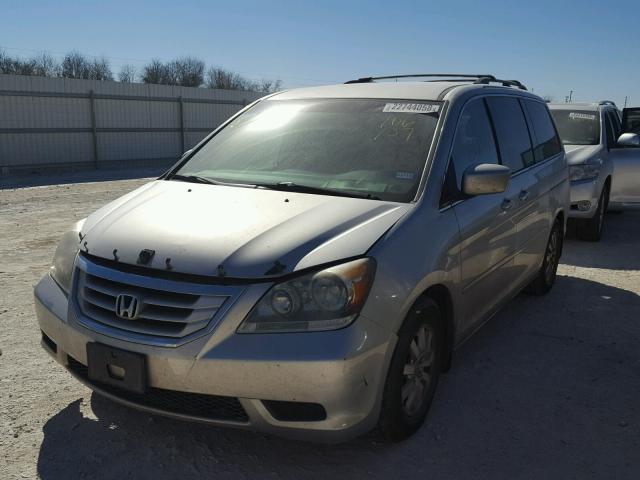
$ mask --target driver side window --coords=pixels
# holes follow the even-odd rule
[[[495,140],[485,101],[481,99],[476,99],[467,104],[459,118],[452,148],[441,201],[442,206],[464,198],[461,188],[463,175],[466,169],[473,165],[485,163],[499,163]]]

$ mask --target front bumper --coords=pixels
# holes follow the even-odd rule
[[[43,347],[90,388],[116,401],[139,409],[172,417],[262,431],[288,437],[330,442],[343,441],[361,434],[375,427],[379,413],[384,381],[397,336],[362,315],[348,328],[326,332],[275,334],[236,334],[235,330],[261,293],[250,288],[233,306],[210,334],[176,347],[147,345],[110,337],[87,328],[76,319],[73,306],[50,276],[46,275],[35,288],[35,308],[40,328],[44,334]],[[86,346],[90,342],[97,342],[146,355],[149,387],[170,391],[237,398],[246,413],[247,419],[239,421],[181,413],[151,406],[91,383],[77,374],[69,365],[87,365]],[[325,420],[309,421],[278,421],[265,405],[264,400],[321,404],[326,412]]]
[[[570,183],[570,202],[569,217],[572,218],[586,219],[593,218],[597,209],[599,199],[602,189],[602,183],[599,178],[588,180],[575,181]],[[583,209],[579,209],[578,205],[585,205],[587,201],[590,207]]]

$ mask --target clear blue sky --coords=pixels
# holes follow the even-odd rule
[[[199,56],[209,64],[231,69],[253,78],[281,78],[285,87],[331,83],[372,74],[451,71],[456,72],[489,73],[521,80],[537,93],[561,100],[573,89],[575,100],[613,99],[621,106],[627,94],[631,105],[640,106],[640,0],[621,0],[616,2],[563,0],[526,2],[514,1],[347,1],[194,1],[54,1],[2,0],[0,44],[8,53],[28,56],[40,50],[58,54],[74,49],[92,55],[103,55],[109,58],[115,72],[125,62],[140,67],[153,56],[166,60],[184,54]]]

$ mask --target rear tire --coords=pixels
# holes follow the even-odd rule
[[[553,286],[555,280],[563,245],[563,231],[561,221],[557,219],[551,231],[545,251],[544,260],[536,278],[526,287],[525,292],[535,295],[543,295],[549,292]]]
[[[444,339],[441,311],[433,300],[427,299],[410,313],[398,335],[398,339],[387,375],[378,427],[386,441],[398,442],[412,435],[423,425],[434,395],[442,368]]]
[[[577,232],[578,238],[582,240],[596,242],[601,240],[605,214],[607,209],[609,197],[609,186],[605,185],[598,201],[598,206],[593,218],[581,221],[578,226]]]

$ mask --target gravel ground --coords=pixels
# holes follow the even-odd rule
[[[640,478],[640,295],[640,212],[608,215],[605,236],[599,245],[568,239],[555,289],[543,299],[520,295],[457,352],[452,371],[442,379],[426,426],[412,438],[398,445],[384,445],[373,434],[339,446],[305,444],[247,432],[201,426],[138,413],[104,400],[77,382],[40,349],[38,328],[33,311],[32,287],[47,269],[62,229],[112,199],[140,185],[144,179],[24,188],[0,192],[0,478],[267,478],[391,478],[559,478]]]

